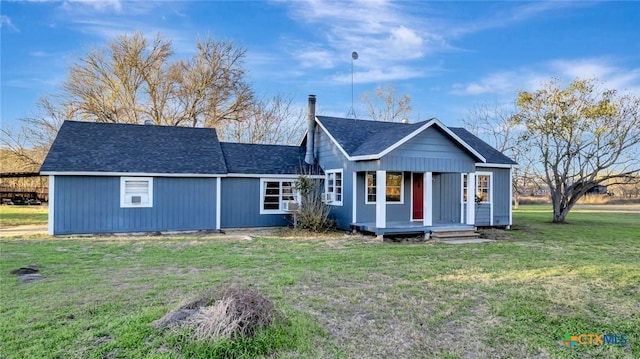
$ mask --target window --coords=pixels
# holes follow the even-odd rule
[[[490,176],[485,174],[477,175],[477,182],[476,186],[477,190],[477,196],[480,200],[480,202],[490,202],[491,197],[490,194]]]
[[[332,170],[326,171],[325,192],[325,201],[332,205],[342,205],[343,197],[343,173],[342,169],[338,170]]]
[[[367,194],[366,203],[375,203],[376,201],[376,173],[374,172],[367,172],[366,174],[367,190]]]
[[[291,201],[295,200],[294,186],[294,180],[261,180],[261,205],[260,214],[281,213],[286,213],[283,209],[282,203],[286,201]]]
[[[389,203],[396,203],[400,204],[403,203],[403,172],[386,172],[386,201]],[[376,172],[367,172],[366,174],[367,192],[366,203],[371,204],[376,202]]]
[[[120,206],[123,208],[146,207],[153,207],[153,178],[147,177],[121,177],[120,186],[120,190],[121,194],[120,199]]]
[[[465,202],[467,201],[467,193],[468,189],[467,178],[468,175],[466,174],[462,174],[462,201]]]

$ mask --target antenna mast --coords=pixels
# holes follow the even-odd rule
[[[353,51],[351,55],[351,107],[347,115],[348,118],[351,114],[355,120],[357,117],[355,113],[354,106],[354,87],[353,66],[354,60],[358,60],[358,53],[354,51]]]

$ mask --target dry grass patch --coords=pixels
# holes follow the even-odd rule
[[[230,288],[223,293],[222,297],[211,306],[201,308],[187,320],[187,325],[194,327],[194,334],[197,339],[213,341],[224,339],[248,338],[253,336],[255,331],[267,327],[273,323],[277,314],[274,304],[270,301],[255,291],[249,289],[235,288]]]

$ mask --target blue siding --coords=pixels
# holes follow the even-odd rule
[[[260,178],[237,178],[230,177],[221,179],[221,228],[228,228],[257,227],[284,226],[292,224],[291,215],[283,214],[260,214],[260,203],[261,197],[260,182]]]
[[[154,231],[215,229],[216,178],[177,178],[155,177],[153,185],[153,208],[120,208],[120,177],[55,176],[54,216],[54,234],[103,233]]]
[[[475,214],[476,216],[475,221],[475,225],[480,226],[489,226],[490,224],[490,218],[491,204],[485,203],[481,203],[477,205],[476,204]]]
[[[460,223],[460,201],[461,195],[460,191],[461,183],[461,175],[458,173],[433,174],[434,182],[433,190],[434,194],[433,209],[433,222],[438,224],[449,223]],[[437,195],[438,201],[435,200]]]
[[[435,127],[430,127],[415,137],[400,146],[382,158],[380,165],[382,169],[422,172],[470,172],[474,170],[476,159],[457,143]]]
[[[509,225],[510,209],[510,203],[511,199],[509,195],[511,186],[510,177],[510,169],[500,168],[479,168],[478,171],[489,171],[493,173],[493,187],[494,191],[493,198],[493,226],[504,226]]]
[[[330,205],[331,210],[330,217],[336,221],[336,227],[345,230],[349,230],[352,219],[352,215],[353,197],[352,193],[353,185],[353,163],[348,160],[320,127],[317,125],[315,136],[316,159],[323,170],[343,169],[343,202],[342,206]],[[358,209],[363,208],[359,205]]]

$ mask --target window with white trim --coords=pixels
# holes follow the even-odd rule
[[[404,184],[403,172],[386,172],[386,188],[385,192],[386,196],[386,202],[389,203],[403,204]],[[366,172],[366,179],[367,186],[366,203],[368,204],[372,204],[376,203],[376,172]]]
[[[490,202],[491,196],[491,182],[489,174],[478,174],[476,178],[476,190],[477,188],[476,195],[478,199],[479,197],[480,202],[485,203]]]
[[[291,179],[277,180],[279,179],[261,179],[261,190],[260,213],[263,214],[282,214],[286,213],[283,208],[283,202],[289,201],[293,201],[296,199],[294,185],[295,180]]]
[[[124,208],[147,207],[153,207],[153,177],[121,177],[120,186],[120,207]]]
[[[332,205],[343,205],[343,169],[337,170],[331,170],[325,171],[325,202]]]
[[[478,203],[489,203],[491,200],[492,182],[491,177],[492,173],[488,172],[482,173],[476,173],[475,177],[476,179],[475,186],[475,196],[474,201]],[[462,202],[466,202],[469,191],[468,186],[468,174],[462,174]]]

